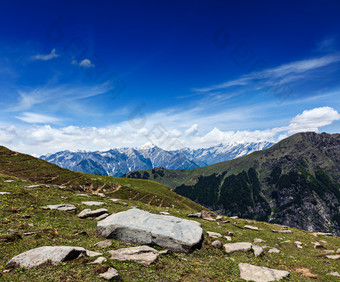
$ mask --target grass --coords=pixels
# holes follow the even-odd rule
[[[77,196],[78,192],[70,187],[62,188],[41,186],[32,188],[24,188],[33,183],[4,175],[0,175],[0,190],[12,193],[0,196],[0,270],[13,256],[36,247],[47,245],[66,245],[83,247],[93,251],[104,252],[104,256],[109,259],[103,266],[111,266],[117,269],[120,275],[117,280],[122,281],[242,281],[239,277],[238,263],[243,262],[290,271],[290,281],[312,281],[295,270],[299,268],[308,268],[311,272],[320,275],[318,281],[334,281],[334,277],[324,274],[340,270],[340,262],[320,256],[321,250],[314,248],[311,242],[323,240],[327,241],[327,249],[335,250],[340,247],[339,237],[314,237],[311,232],[292,229],[293,234],[278,234],[271,231],[280,227],[268,223],[242,219],[229,219],[231,223],[211,222],[200,219],[194,219],[201,223],[204,231],[214,231],[226,236],[229,231],[234,233],[233,242],[252,242],[254,238],[260,238],[266,241],[265,245],[281,249],[281,254],[270,254],[266,251],[264,255],[258,258],[254,257],[253,253],[238,253],[227,255],[223,249],[216,249],[210,245],[213,240],[206,235],[201,249],[188,254],[177,254],[163,255],[153,264],[147,267],[134,262],[110,260],[105,251],[129,246],[116,240],[112,240],[113,245],[106,249],[100,249],[94,246],[96,242],[104,240],[96,237],[96,221],[89,219],[79,219],[73,212],[45,211],[41,207],[48,204],[70,203],[76,205],[79,211],[86,208],[81,201],[102,201],[110,213],[123,211],[135,206],[150,212],[157,213],[166,209],[172,215],[187,219],[187,214],[195,210],[199,210],[200,206],[181,197],[172,200],[173,192],[168,189],[164,190],[161,184],[155,185],[154,182],[119,178],[113,178],[109,182],[106,177],[92,176],[99,183],[120,185],[124,187],[116,191],[107,189],[107,197],[103,198],[96,196],[85,197]],[[76,260],[54,266],[47,264],[32,269],[16,268],[7,273],[0,271],[0,281],[103,281],[98,275],[100,267],[96,265],[87,265],[93,258],[84,257]],[[260,227],[262,231],[253,231],[236,227],[236,222],[240,227],[246,224]],[[128,206],[114,204],[108,197],[123,198]],[[17,230],[20,236],[9,236],[9,229]],[[302,241],[303,249],[295,248],[294,241]],[[80,231],[85,231],[87,235],[75,235]],[[37,232],[29,236],[23,236],[27,232]],[[14,179],[13,183],[4,183],[9,179]],[[157,199],[163,201],[162,206],[158,203]],[[286,240],[291,240],[291,243],[281,243]],[[222,243],[227,243],[226,239],[221,238]],[[136,197],[132,197],[131,193],[135,193]],[[154,199],[149,198],[151,194]]]

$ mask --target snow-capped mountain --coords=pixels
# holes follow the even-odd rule
[[[74,152],[68,151],[63,151],[52,154],[43,155],[40,158],[57,165],[72,170],[85,173],[106,175],[115,176],[121,176],[133,170],[148,169],[156,167],[162,167],[170,169],[192,169],[228,160],[246,155],[254,151],[266,149],[274,144],[267,142],[260,142],[258,143],[236,144],[225,145],[221,144],[209,148],[195,149],[184,148],[176,151],[166,151],[154,145],[147,145],[137,148],[118,148],[105,151],[88,152],[84,151],[78,151]]]

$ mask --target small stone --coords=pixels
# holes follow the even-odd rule
[[[35,231],[31,232],[26,232],[22,234],[25,236],[30,236],[35,234],[38,232],[33,232]]]
[[[297,245],[302,245],[302,242],[298,241],[295,241],[294,244]]]
[[[171,250],[166,249],[166,250],[159,251],[160,256],[161,255],[165,255],[173,253],[171,251]]]
[[[112,202],[117,202],[121,200],[119,199],[110,198],[109,200],[114,201]]]
[[[252,248],[254,252],[255,257],[256,257],[260,256],[263,252],[263,248],[261,246],[255,245],[253,243]]]
[[[257,227],[252,226],[248,225],[245,225],[244,228],[247,229],[257,231],[260,229]]]
[[[192,217],[201,218],[202,216],[202,214],[200,213],[192,213],[188,214],[188,217]]]
[[[88,263],[89,265],[94,264],[102,264],[102,263],[107,261],[108,260],[104,257],[98,257],[95,261]]]
[[[98,247],[101,248],[106,248],[112,245],[112,242],[109,240],[106,240],[99,242],[94,245]]]
[[[273,281],[277,281],[289,276],[290,273],[286,271],[273,269],[265,267],[261,267],[253,265],[246,263],[241,263],[239,264],[240,276],[241,278],[247,281],[264,282]]]
[[[316,243],[311,243],[313,244],[315,249],[318,249],[323,248],[325,247],[318,242],[314,242]]]
[[[337,249],[336,253],[339,254],[340,254],[340,248],[338,249]]]
[[[216,217],[216,220],[220,220],[224,218],[223,217],[219,215],[219,216]]]
[[[108,213],[108,210],[103,208],[101,209],[93,210],[89,209],[86,209],[80,212],[78,215],[79,218],[96,217],[97,217],[103,214]]]
[[[265,243],[266,241],[262,239],[256,238],[252,241],[255,243]]]
[[[219,233],[209,231],[207,231],[208,236],[211,238],[220,238],[223,236]]]
[[[68,197],[64,196],[60,196],[61,199],[68,199]]]
[[[160,212],[160,214],[165,215],[170,215],[170,213],[168,212]]]
[[[326,255],[327,254],[334,253],[334,250],[323,250],[321,253],[321,254],[325,254]]]
[[[76,206],[75,206],[71,204],[59,204],[57,205],[48,205],[41,208],[47,210],[49,209],[50,210],[69,211],[75,211],[77,209]]]
[[[225,250],[228,254],[236,252],[243,252],[250,251],[252,246],[252,244],[247,242],[239,242],[237,243],[228,243],[224,245]]]
[[[110,268],[104,273],[98,275],[106,280],[112,280],[113,278],[118,276],[119,275],[117,270],[113,268]]]
[[[227,235],[230,236],[234,236],[234,233],[232,232],[228,232]]]
[[[272,230],[272,232],[277,233],[281,233],[288,234],[293,232],[290,230],[282,229],[280,230]]]
[[[340,258],[340,254],[336,254],[338,255],[326,255],[326,257],[330,259],[337,260]]]
[[[232,241],[232,237],[228,236],[224,236],[224,238],[228,241]]]
[[[215,214],[212,212],[204,210],[202,210],[201,213],[202,218],[207,220],[208,219],[213,219],[215,222],[216,218],[215,220]]]
[[[230,257],[226,257],[226,259],[230,260],[235,261],[235,258]]]
[[[18,231],[12,229],[8,229],[8,233],[11,234],[18,234]]]
[[[88,250],[86,250],[86,256],[93,257],[103,255],[102,253],[92,251]]]
[[[335,276],[336,277],[340,277],[340,274],[337,272],[330,272],[332,273],[328,273],[325,275]]]
[[[4,183],[10,183],[14,182],[14,180],[5,180]]]
[[[89,206],[101,206],[105,204],[103,202],[89,201],[85,201],[81,203],[84,205]]]
[[[216,248],[220,248],[218,249],[222,248],[222,243],[218,240],[216,240],[212,242],[211,245]]]
[[[281,242],[282,243],[290,243],[291,241],[292,240],[288,240]]]
[[[105,213],[95,218],[96,221],[99,221],[104,219],[109,216],[109,213]]]
[[[91,197],[87,194],[83,194],[79,193],[80,194],[76,194],[76,196],[87,197]]]
[[[238,219],[238,216],[230,216],[231,219]]]
[[[269,250],[268,253],[280,253],[280,250],[276,248],[273,248]]]
[[[6,195],[10,194],[10,192],[0,192],[0,195]]]

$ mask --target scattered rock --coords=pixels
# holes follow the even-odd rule
[[[252,245],[252,248],[254,252],[255,257],[256,257],[260,256],[263,252],[263,248],[260,246],[256,245]]]
[[[10,194],[10,192],[0,192],[0,195],[6,195]]]
[[[245,225],[244,228],[247,229],[257,231],[260,229],[257,227],[252,226],[248,225]]]
[[[165,216],[154,214],[138,209],[132,209],[112,215],[97,223],[97,232],[98,236],[117,239],[128,243],[151,244],[157,245],[171,250],[177,252],[187,252],[196,247],[201,243],[203,235],[203,231],[199,222],[179,218],[172,216]]]
[[[149,265],[155,261],[158,257],[159,255],[158,251],[148,246],[137,246],[139,247],[122,248],[124,249],[113,250],[108,252],[111,256],[110,260],[111,259],[124,260],[130,260],[135,261],[141,263],[145,265]]]
[[[6,180],[2,182],[6,183],[11,183],[15,181],[13,180]]]
[[[93,257],[103,255],[102,253],[92,251],[88,250],[86,250],[86,256]]]
[[[25,236],[29,236],[33,235],[37,233],[37,231],[34,231],[30,232],[26,232],[22,234]]]
[[[18,234],[18,231],[11,229],[9,229],[6,231],[10,234]]]
[[[103,214],[108,213],[108,210],[103,208],[101,209],[93,210],[89,209],[86,209],[80,212],[78,215],[79,218],[96,217],[97,217]]]
[[[104,219],[108,217],[109,215],[109,213],[105,213],[95,218],[96,221],[99,221]]]
[[[219,233],[214,232],[210,231],[207,231],[208,236],[211,238],[222,238],[222,235]]]
[[[262,239],[256,238],[252,241],[255,243],[265,243],[266,241]]]
[[[340,254],[340,248],[338,249],[337,249],[336,253],[339,254]]]
[[[204,219],[211,219],[216,220],[215,218],[215,214],[212,212],[204,210],[202,210],[201,213],[201,217]]]
[[[325,254],[326,255],[327,254],[334,253],[334,250],[323,250],[321,253],[321,254]]]
[[[224,221],[220,221],[223,223],[230,223],[230,220],[222,220]]]
[[[110,198],[109,200],[114,201],[112,202],[117,202],[121,200],[119,199]]]
[[[331,233],[317,232],[316,232],[312,233],[312,234],[317,237],[320,236],[333,236],[333,234]]]
[[[170,250],[166,249],[166,250],[159,251],[159,254],[162,255],[166,255],[172,253]]]
[[[106,248],[112,245],[112,242],[109,240],[106,240],[99,242],[94,245],[98,247],[101,248]]]
[[[61,199],[65,199],[65,200],[69,198],[65,196],[60,196]]]
[[[336,254],[338,255],[326,255],[326,257],[330,259],[337,260],[340,258],[340,254]]]
[[[230,216],[231,219],[238,219],[238,216]]]
[[[224,238],[228,241],[232,241],[232,237],[228,236],[224,236]]]
[[[52,263],[53,265],[57,265],[58,263],[66,261],[75,259],[81,256],[86,254],[86,250],[80,247],[60,246],[44,246],[42,247],[36,248],[20,254],[14,257],[6,264],[5,268],[21,267],[28,268],[35,267],[48,262]]]
[[[216,217],[216,220],[220,220],[224,218],[223,217],[219,215]]]
[[[87,206],[100,206],[104,205],[104,202],[89,201],[85,201],[81,203]]]
[[[227,235],[230,236],[234,236],[234,233],[232,232],[228,232]]]
[[[324,246],[318,242],[312,242],[312,244],[313,244],[315,249],[319,249],[324,248]]]
[[[224,245],[225,250],[228,254],[236,252],[243,252],[250,251],[252,246],[252,244],[247,242],[239,242],[237,243],[228,243]]]
[[[235,258],[230,257],[226,257],[227,260],[230,260],[235,261]]]
[[[340,274],[337,272],[330,272],[332,273],[328,273],[325,275],[335,276],[336,277],[340,277]]]
[[[102,264],[102,263],[107,261],[108,260],[104,257],[99,257],[94,261],[87,264]]]
[[[273,281],[277,281],[281,279],[289,276],[289,272],[287,271],[272,269],[270,268],[257,266],[246,263],[241,263],[237,266],[239,266],[240,273],[240,277],[248,281],[262,282]]]
[[[192,213],[188,214],[188,217],[192,217],[201,218],[202,216],[202,214],[200,213]]]
[[[40,185],[31,185],[27,186],[24,186],[24,188],[36,188],[42,186]]]
[[[56,205],[50,205],[44,206],[41,208],[47,210],[51,210],[68,211],[75,211],[77,209],[76,206],[75,206],[71,204],[60,204]]]
[[[104,198],[105,196],[105,194],[101,193],[94,193],[91,195],[98,196]]]
[[[281,233],[288,234],[293,232],[290,230],[282,229],[280,230],[272,230],[272,232],[277,233]]]
[[[77,231],[75,234],[76,236],[81,235],[88,236],[87,232],[85,231]]]
[[[160,212],[160,214],[165,215],[170,215],[170,213],[168,212]]]
[[[89,197],[91,197],[87,194],[78,193],[77,195],[76,193],[76,196]]]
[[[297,246],[295,247],[302,249],[303,247],[302,246],[302,242],[298,241],[296,241],[293,243]]]
[[[267,252],[270,253],[280,253],[280,250],[276,248],[272,248]]]
[[[218,240],[216,240],[212,242],[211,245],[216,248],[220,248],[218,249],[222,248],[222,243]]]
[[[113,278],[118,276],[119,275],[117,270],[113,268],[110,268],[105,272],[98,275],[106,280],[112,280]]]

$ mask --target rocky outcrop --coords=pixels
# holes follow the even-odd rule
[[[172,216],[157,215],[137,209],[130,209],[130,210],[112,215],[97,223],[97,234],[101,237],[117,239],[124,242],[141,244],[156,245],[166,248],[175,252],[187,252],[200,245],[203,234],[203,230],[198,222],[179,218]]]

